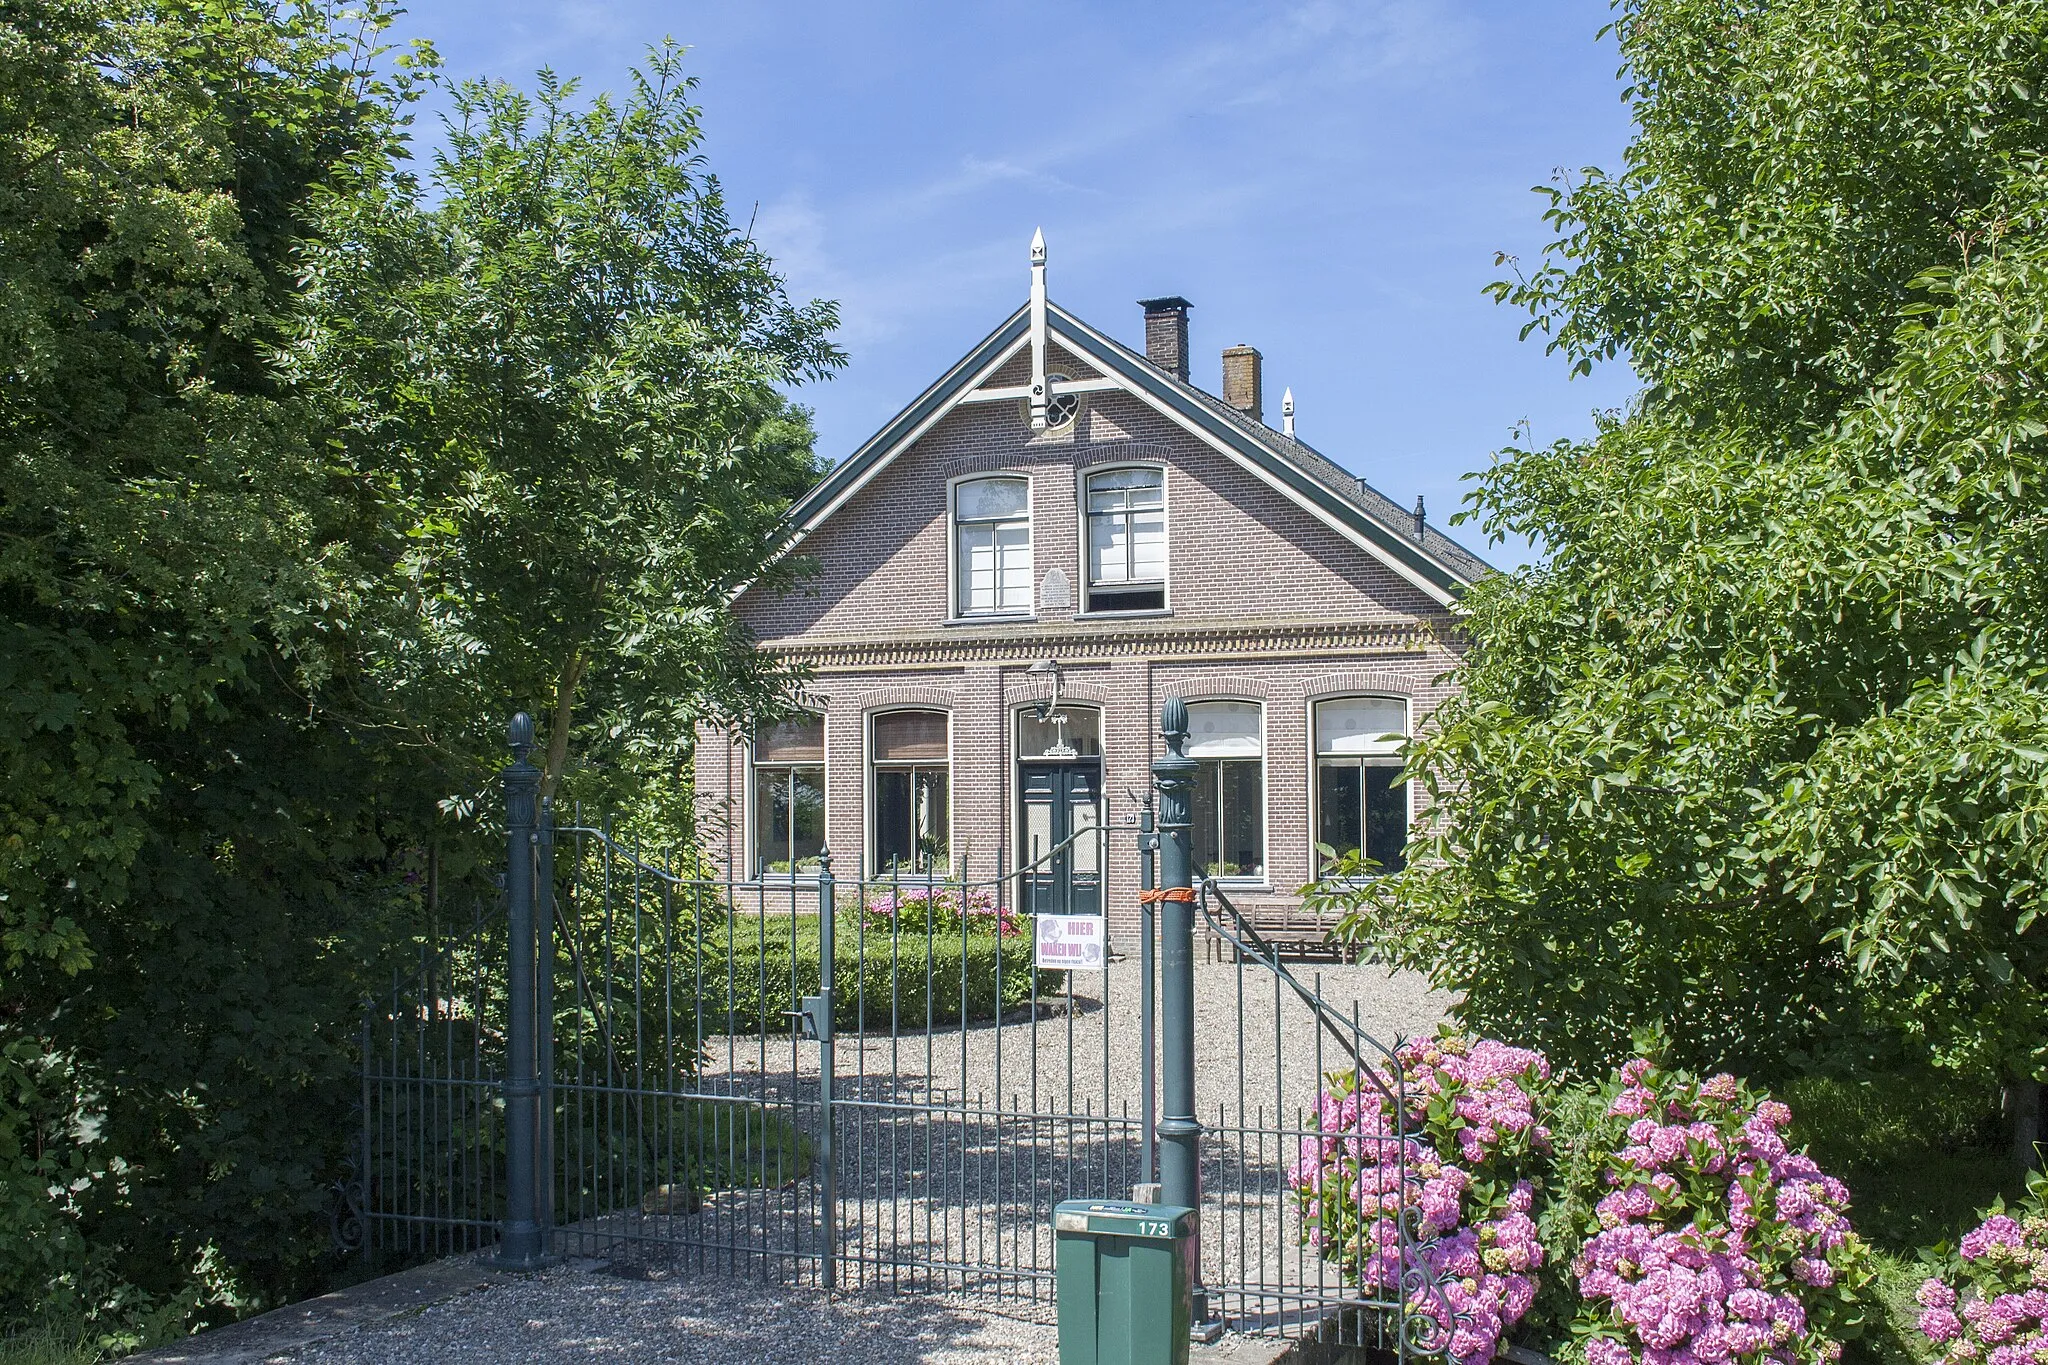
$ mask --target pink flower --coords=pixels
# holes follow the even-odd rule
[[[1964,1260],[1974,1260],[1984,1257],[1995,1247],[2016,1248],[2021,1244],[2020,1228],[2016,1221],[2004,1214],[1997,1214],[1988,1218],[1977,1228],[1963,1238],[1960,1245],[1960,1253]]]

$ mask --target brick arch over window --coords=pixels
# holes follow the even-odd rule
[[[954,710],[959,704],[960,698],[951,691],[926,687],[894,687],[861,694],[846,700],[857,704],[863,712],[868,714],[895,709],[923,709]]]
[[[1265,680],[1233,675],[1202,675],[1183,679],[1161,680],[1154,685],[1159,698],[1176,695],[1188,701],[1243,699],[1269,702],[1277,695],[1285,695],[1284,691]]]
[[[1046,684],[1035,680],[1019,681],[1028,677],[1020,673],[1006,679],[1005,696],[1010,705],[1026,705],[1045,700],[1048,689]],[[1095,683],[1069,684],[1063,680],[1060,693],[1062,702],[1081,702],[1097,706],[1107,706],[1111,701],[1107,689]],[[1024,695],[1013,693],[1012,688],[1029,687],[1035,683],[1038,689],[1037,695]]]
[[[1312,701],[1346,695],[1365,694],[1392,696],[1414,701],[1419,693],[1427,690],[1426,685],[1419,687],[1414,679],[1396,674],[1378,671],[1352,671],[1309,680],[1305,695]]]
[[[1027,449],[1003,453],[967,455],[944,462],[943,471],[948,480],[967,475],[994,472],[1014,472],[1021,476],[1048,463],[1066,463],[1064,458],[1055,459],[1039,449]]]
[[[1089,468],[1122,464],[1166,464],[1172,462],[1172,448],[1158,443],[1134,440],[1118,440],[1077,446],[1073,458],[1078,466]]]

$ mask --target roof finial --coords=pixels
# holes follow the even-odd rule
[[[1282,402],[1283,434],[1290,438],[1295,436],[1295,407],[1291,387],[1284,391]]]
[[[1030,402],[1030,427],[1035,434],[1047,428],[1047,408],[1049,397],[1046,370],[1046,249],[1042,228],[1035,230],[1031,246],[1030,337],[1032,363]]]

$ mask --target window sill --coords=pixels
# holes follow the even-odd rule
[[[1034,613],[1004,613],[950,617],[941,622],[944,627],[957,627],[983,625],[1022,624],[1036,623],[1039,618]]]
[[[1117,611],[1107,610],[1078,612],[1075,616],[1075,620],[1157,618],[1170,617],[1174,614],[1172,608],[1158,608]]]

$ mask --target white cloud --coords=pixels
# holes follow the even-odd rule
[[[838,298],[849,346],[887,337],[1012,275],[1021,298],[1028,232],[1061,204],[1086,196],[1091,206],[1069,217],[1055,250],[1124,245],[1138,232],[1220,225],[1270,208],[1271,198],[1287,194],[1299,161],[1287,154],[1286,130],[1313,139],[1316,123],[1370,82],[1384,92],[1453,74],[1473,62],[1474,26],[1443,0],[1384,0],[1376,5],[1317,0],[1274,15],[1250,14],[1228,35],[1192,38],[1119,67],[1118,79],[1049,81],[1013,144],[969,151],[938,173],[900,183],[864,182],[863,190],[819,203],[801,193],[766,210],[756,233],[787,271],[794,292]],[[1186,143],[1186,122],[1238,108],[1273,125],[1272,156],[1215,165]],[[1018,197],[1030,204],[1008,238],[961,243],[962,216],[990,194]],[[935,253],[905,246],[934,240],[952,244]]]

